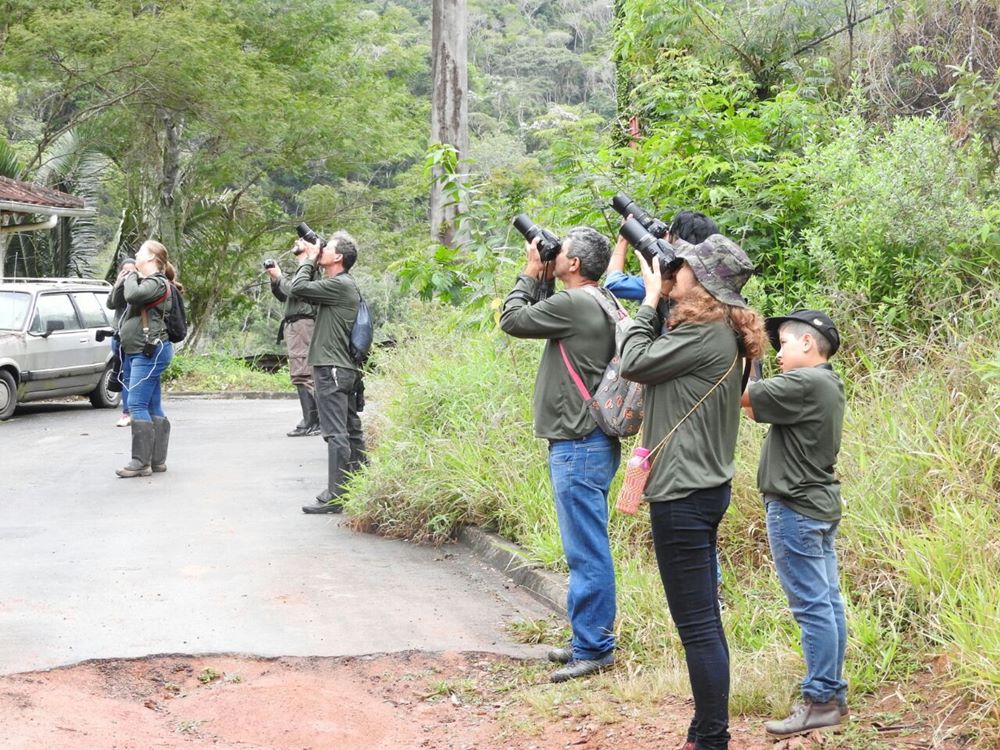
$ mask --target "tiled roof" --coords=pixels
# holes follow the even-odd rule
[[[81,209],[85,207],[84,200],[73,195],[31,183],[23,182],[0,176],[0,201],[8,201],[14,203],[29,204],[47,207]]]

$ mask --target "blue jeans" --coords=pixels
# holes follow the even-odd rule
[[[616,614],[615,577],[608,534],[608,492],[620,460],[620,443],[597,429],[580,440],[550,440],[549,459],[550,476],[554,492],[556,513],[565,556],[569,568],[568,615],[573,634],[572,641],[573,659],[588,660],[604,657],[615,648],[614,625]]]
[[[728,483],[717,487],[698,490],[679,500],[650,503],[651,529],[658,567],[669,610],[683,645],[695,706],[694,716],[688,729],[687,740],[696,743],[697,750],[726,750],[730,739],[728,705],[730,686],[729,650],[723,627],[717,594],[718,578],[717,529],[730,503],[731,488]]]
[[[123,413],[129,413],[128,400],[130,369],[130,358],[122,351],[120,342],[116,336],[111,339],[111,346],[114,357],[121,359],[121,366],[117,377],[121,387],[121,405]]]
[[[153,357],[146,357],[141,353],[127,355],[128,365],[130,369],[129,386],[129,408],[133,421],[151,422],[153,417],[165,417],[161,403],[161,375],[173,358],[173,346],[168,340],[155,345]]]
[[[787,597],[793,615],[801,630],[801,644],[806,667],[806,675],[801,684],[802,695],[807,701],[823,703],[835,698],[842,702],[846,699],[847,682],[842,678],[847,636],[845,611],[839,588],[838,566],[834,543],[839,521],[819,521],[797,512],[778,500],[768,499],[766,507],[768,536],[779,579]]]

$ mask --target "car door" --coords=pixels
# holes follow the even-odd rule
[[[95,388],[98,384],[111,352],[111,338],[106,338],[102,341],[97,341],[97,331],[102,329],[110,330],[110,325],[104,304],[107,294],[101,296],[91,291],[71,292],[71,297],[76,307],[83,325],[89,336],[86,347],[88,353],[87,360],[94,368],[92,383]]]
[[[61,393],[82,392],[94,377],[94,365],[90,348],[94,333],[84,329],[77,310],[67,292],[43,292],[38,295],[26,342],[27,357],[22,375],[27,393]]]

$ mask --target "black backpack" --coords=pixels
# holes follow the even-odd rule
[[[366,359],[370,350],[373,339],[373,324],[369,308],[359,291],[359,302],[357,314],[350,336],[349,354],[357,365],[362,365]]]
[[[182,296],[178,288],[173,283],[168,282],[167,292],[146,308],[150,309],[163,303],[168,297],[172,295],[172,303],[170,308],[164,315],[164,323],[168,339],[172,343],[179,343],[186,337],[187,329],[186,312]]]

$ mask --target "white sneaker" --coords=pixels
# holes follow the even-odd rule
[[[129,413],[123,413],[117,422],[115,426],[120,427],[128,427],[131,423],[131,418]]]

